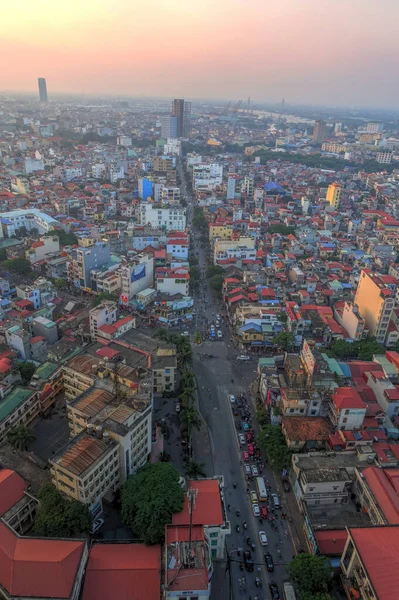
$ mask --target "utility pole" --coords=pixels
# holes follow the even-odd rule
[[[190,520],[189,525],[189,551],[191,555],[192,539],[192,528],[193,512],[195,507],[195,503],[198,493],[198,489],[193,488],[189,488],[187,492],[188,501],[189,505]]]

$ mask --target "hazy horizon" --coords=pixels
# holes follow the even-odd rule
[[[365,108],[396,108],[399,82],[395,76],[399,42],[396,30],[399,17],[399,3],[392,0],[306,0],[282,0],[278,3],[266,0],[253,0],[250,4],[237,0],[202,1],[198,3],[173,0],[93,0],[54,3],[49,0],[21,0],[17,10],[10,5],[2,8],[0,47],[2,59],[0,87],[4,93],[26,93],[37,96],[37,77],[46,77],[49,95],[119,96],[165,98],[180,97],[225,101],[251,98],[254,103],[279,103],[283,97],[287,104]]]

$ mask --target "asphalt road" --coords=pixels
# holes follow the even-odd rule
[[[193,344],[193,368],[197,379],[199,407],[203,418],[208,428],[215,474],[224,475],[226,505],[230,505],[228,513],[231,524],[232,533],[227,539],[227,546],[231,562],[230,574],[225,572],[226,563],[215,565],[215,574],[212,585],[212,598],[220,600],[244,597],[262,600],[270,597],[268,582],[272,580],[276,581],[281,591],[281,584],[287,577],[285,566],[293,557],[293,548],[289,533],[288,522],[279,520],[279,530],[275,531],[266,519],[262,524],[253,515],[251,501],[246,489],[255,490],[254,483],[246,481],[235,421],[228,396],[234,394],[244,393],[249,397],[248,384],[255,378],[256,368],[256,359],[246,362],[236,361],[239,352],[234,348],[226,321],[220,327],[223,333],[223,340],[211,341],[205,337],[201,345]],[[205,275],[201,274],[200,292],[196,296],[196,321],[190,329],[209,331],[210,323],[215,320],[215,315],[222,312],[207,286]],[[239,557],[238,549],[248,550],[246,542],[247,535],[255,544],[255,551],[251,552],[255,563],[254,571],[250,573],[239,570],[242,559],[242,550]],[[201,247],[196,233],[191,231],[194,243],[194,253],[198,258],[201,271],[205,273],[206,265],[205,250]],[[273,573],[268,573],[265,566],[264,553],[269,551],[272,555],[276,567]],[[265,481],[269,481],[272,487],[272,492],[276,491],[273,474],[266,465],[263,474]],[[180,163],[179,168],[182,185],[182,193],[191,205],[192,199],[186,193],[185,176]],[[268,539],[268,547],[260,545],[259,531],[265,531]],[[255,576],[262,580],[262,589],[255,587]],[[243,521],[247,521],[247,530],[243,530]],[[214,358],[204,358],[208,354],[212,354]],[[240,526],[240,531],[236,532],[236,525]],[[253,414],[254,407],[250,405]]]

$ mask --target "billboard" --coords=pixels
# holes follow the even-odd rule
[[[139,280],[145,277],[146,275],[146,266],[141,264],[135,267],[132,271],[131,278],[131,282],[134,282]]]

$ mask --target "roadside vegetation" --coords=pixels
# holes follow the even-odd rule
[[[75,500],[70,500],[66,498],[51,484],[45,484],[40,490],[38,494],[39,505],[34,523],[34,533],[42,537],[60,537],[64,538],[79,537],[83,534],[87,534],[90,530],[92,522],[90,514],[87,506]]]

